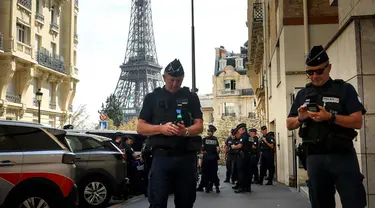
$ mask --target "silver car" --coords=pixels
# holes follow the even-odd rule
[[[76,154],[76,182],[78,186],[80,200],[80,204],[86,207],[105,207],[109,202],[112,196],[122,197],[126,189],[126,155],[113,144],[109,138],[93,135],[78,133],[68,132],[63,142],[69,147],[72,152]]]
[[[74,182],[75,174],[75,155],[68,150],[62,143],[58,141],[57,137],[64,137],[66,132],[61,130],[46,127],[36,124],[22,122],[6,121],[0,121],[0,207],[22,208],[38,206],[39,207],[74,207],[78,206],[77,188]]]

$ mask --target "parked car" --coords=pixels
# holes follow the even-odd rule
[[[0,121],[0,207],[8,208],[21,208],[34,207],[36,203],[42,207],[77,207],[78,203],[77,188],[74,182],[75,176],[75,162],[76,156],[72,153],[59,141],[57,137],[64,137],[66,133],[65,131],[42,126],[43,125],[22,122],[8,121]]]
[[[76,154],[76,179],[75,181],[78,186],[80,203],[83,207],[106,207],[108,204],[112,196],[119,197],[123,197],[127,194],[126,191],[126,155],[112,143],[111,139],[95,135],[80,133],[68,132],[65,138],[61,138],[61,141],[67,145],[72,152]]]

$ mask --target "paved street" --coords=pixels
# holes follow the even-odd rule
[[[197,198],[194,208],[216,208],[233,207],[234,205],[237,207],[252,207],[271,208],[275,207],[282,208],[282,207],[289,208],[310,208],[307,199],[283,185],[279,184],[272,186],[266,186],[254,185],[252,186],[253,192],[245,194],[235,194],[232,189],[232,184],[222,183],[221,191],[220,195],[213,192],[208,194],[199,192],[197,194]],[[111,208],[143,208],[148,207],[148,200],[142,197],[129,200],[121,205],[112,206]],[[174,208],[173,197],[169,197],[168,207]],[[220,170],[220,180],[224,178],[225,169],[223,166]]]

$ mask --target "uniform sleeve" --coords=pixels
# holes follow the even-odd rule
[[[216,142],[216,146],[219,147],[220,146],[219,141],[216,137],[217,144]]]
[[[302,89],[297,93],[297,94],[291,107],[288,117],[297,117],[298,115],[298,108],[303,104],[305,89],[306,88]]]
[[[200,101],[196,93],[193,93],[191,101],[192,103],[192,118],[195,119],[203,119],[203,113],[202,113]]]
[[[356,112],[361,111],[363,115],[364,114],[367,112],[364,107],[362,103],[361,99],[355,89],[352,85],[348,83],[346,91],[346,97],[344,103],[344,107],[346,111],[348,114],[349,115]]]
[[[148,94],[147,94],[144,100],[142,108],[139,115],[139,119],[142,119],[148,122],[151,122],[152,120],[152,114],[153,110],[152,108],[154,103],[153,102],[152,94],[150,93]]]
[[[270,136],[266,139],[269,144],[274,144],[275,140],[274,142],[275,138],[272,136]]]

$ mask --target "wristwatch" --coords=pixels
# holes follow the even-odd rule
[[[298,116],[297,118],[300,123],[303,123],[304,121],[305,120],[301,120]]]
[[[336,113],[331,113],[331,117],[329,121],[330,124],[334,124],[336,121]]]
[[[189,136],[189,132],[187,127],[186,130],[185,135],[186,137]]]

